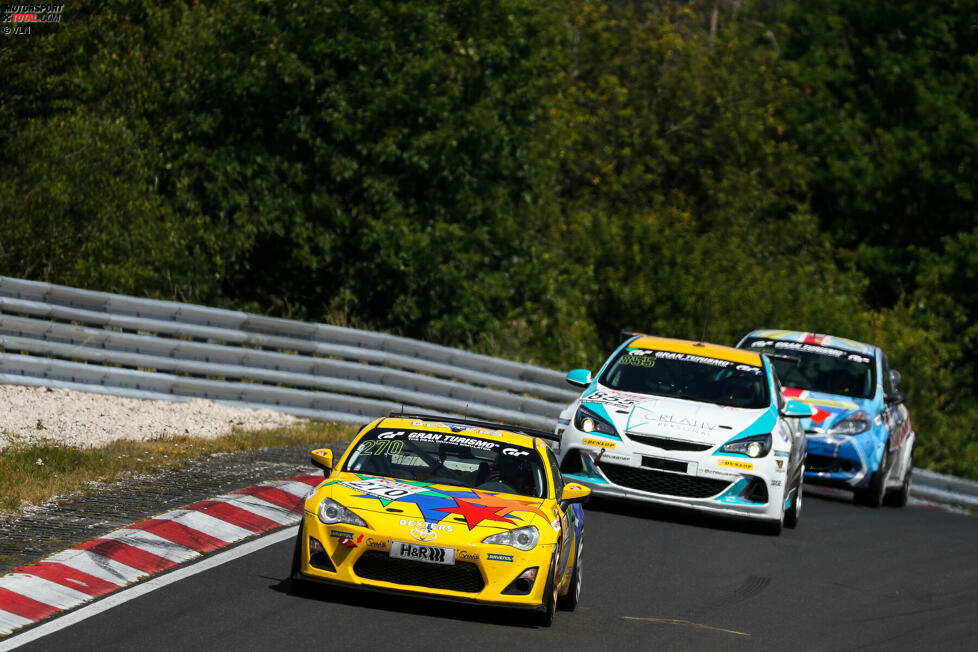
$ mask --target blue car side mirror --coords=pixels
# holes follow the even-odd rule
[[[884,398],[885,403],[891,405],[904,403],[906,399],[904,392],[897,390],[892,393],[886,395]]]
[[[584,369],[574,369],[567,373],[566,378],[567,382],[574,386],[583,387],[587,387],[592,381],[592,376],[590,370]]]

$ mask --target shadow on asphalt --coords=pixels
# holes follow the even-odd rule
[[[348,606],[459,621],[476,622],[503,626],[532,628],[537,627],[535,620],[536,613],[530,610],[501,608],[436,599],[417,594],[401,595],[313,582],[297,582],[287,577],[268,587],[274,591],[305,599]]]
[[[765,523],[673,507],[656,505],[639,501],[614,500],[593,496],[585,506],[585,511],[596,511],[649,520],[654,520],[703,528],[761,535],[770,535],[769,526]]]
[[[592,496],[584,508],[588,511],[597,511],[642,519],[655,520],[710,529],[765,535],[771,534],[765,524],[755,521],[679,508],[623,499],[615,500],[597,496]],[[854,504],[851,491],[819,486],[805,485],[804,498],[850,505],[855,509],[873,509]],[[804,508],[802,514],[804,519]]]

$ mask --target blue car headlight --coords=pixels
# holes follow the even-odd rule
[[[850,436],[862,433],[870,429],[872,424],[872,419],[868,412],[860,410],[847,415],[846,417],[829,428],[826,434],[844,436]]]
[[[574,424],[577,429],[583,432],[588,433],[594,432],[611,435],[616,435],[615,429],[609,422],[587,407],[580,405],[574,419]]]
[[[722,446],[721,452],[745,455],[752,458],[758,458],[767,455],[772,446],[772,438],[770,433],[742,438],[732,441]]]

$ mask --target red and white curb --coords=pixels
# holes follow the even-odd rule
[[[121,589],[141,580],[258,534],[298,523],[301,517],[302,501],[311,488],[323,481],[320,473],[264,483],[180,508],[122,528],[46,558],[37,564],[19,568],[0,578],[0,639],[21,628]]]

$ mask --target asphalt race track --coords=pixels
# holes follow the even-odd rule
[[[588,650],[975,650],[978,643],[978,518],[913,504],[904,509],[859,507],[838,498],[807,496],[800,527],[779,537],[765,536],[735,522],[633,506],[587,505],[585,524],[585,566],[582,603],[576,613],[558,612],[553,629],[536,628],[523,613],[342,590],[295,594],[286,578],[293,543],[290,539],[164,587],[17,648],[24,651],[157,650],[439,650],[458,649],[539,650],[569,649]]]

